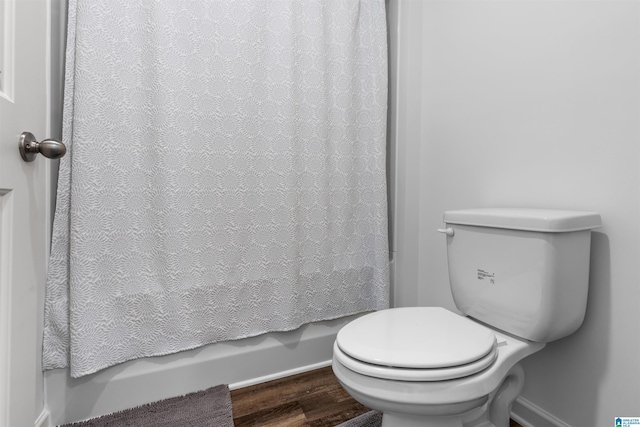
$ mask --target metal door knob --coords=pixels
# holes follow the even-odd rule
[[[22,159],[27,162],[32,162],[36,157],[38,153],[39,153],[48,158],[53,159],[58,159],[64,156],[66,152],[66,146],[61,142],[51,139],[46,139],[40,142],[38,142],[33,134],[25,131],[21,133],[19,141],[19,149]]]

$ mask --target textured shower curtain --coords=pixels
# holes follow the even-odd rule
[[[69,0],[63,138],[70,151],[61,162],[50,266],[45,302],[44,369],[68,367],[75,378],[127,360],[190,349],[210,343],[293,329],[305,323],[388,307],[388,265],[385,168],[387,56],[384,0]]]

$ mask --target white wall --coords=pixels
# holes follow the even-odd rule
[[[399,0],[399,9],[396,223],[396,300],[399,305],[439,305],[454,308],[448,285],[444,240],[436,232],[444,210],[471,207],[538,207],[593,210],[602,214],[603,227],[593,234],[590,294],[585,323],[576,335],[552,344],[526,361],[527,384],[521,397],[549,415],[546,420],[576,427],[612,426],[614,416],[640,416],[640,274],[638,265],[640,258],[640,2],[636,0],[583,1],[579,0]]]

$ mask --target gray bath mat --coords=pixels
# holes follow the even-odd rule
[[[341,424],[336,427],[380,427],[382,422],[382,413],[375,411],[370,411],[350,420]]]
[[[220,385],[206,390],[163,400],[107,415],[85,421],[68,424],[61,427],[174,427],[178,426],[185,427],[233,427],[232,410],[230,393],[227,385]]]

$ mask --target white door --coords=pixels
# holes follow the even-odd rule
[[[39,140],[47,138],[47,89],[48,9],[50,5],[48,0],[0,0],[0,426],[34,426],[43,407],[42,379],[40,358],[42,313],[41,301],[43,297],[47,254],[49,202],[48,186],[51,161],[40,155],[33,162],[27,163],[22,160],[18,150],[18,138],[22,131],[31,131]]]

